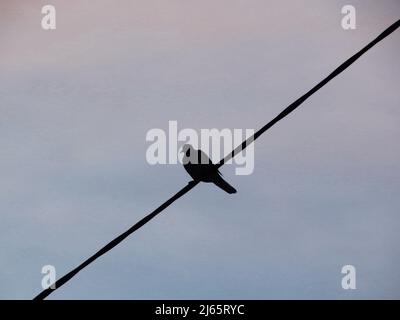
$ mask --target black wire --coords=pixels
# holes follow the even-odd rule
[[[224,158],[220,160],[217,165],[218,168],[244,149],[275,124],[287,116],[299,106],[308,98],[313,94],[346,69],[366,52],[393,32],[400,26],[400,20],[398,20],[384,31],[379,36],[358,52],[343,63],[324,79],[309,91],[291,104],[272,120],[260,129],[252,136],[247,139]],[[67,282],[83,269],[116,246],[131,234],[140,228],[178,199],[195,187],[199,182],[192,181],[172,197],[165,202],[126,231],[110,242],[97,252],[77,267],[55,282],[54,289],[50,288],[44,290],[32,300],[42,300]]]
[[[232,158],[237,154],[243,150],[260,136],[266,131],[279,121],[284,118],[292,112],[299,106],[308,98],[313,94],[320,89],[330,81],[341,73],[352,64],[359,58],[376,44],[381,41],[395,31],[400,25],[400,20],[398,20],[394,23],[384,31],[376,38],[362,49],[347,60],[338,67],[330,74],[305,94],[291,104],[286,108],[277,116],[272,120],[256,132],[255,134],[244,141],[236,148],[223,159],[218,163],[218,168]]]
[[[40,294],[36,296],[33,300],[41,300],[45,298],[55,290],[59,288],[73,277],[80,271],[120,243],[131,234],[138,229],[148,222],[179,198],[188,192],[198,184],[199,182],[190,181],[188,185],[183,188],[177,193],[152,212],[143,218],[138,222],[126,231],[110,242],[97,252],[77,267],[71,271],[55,282],[54,289],[50,288],[43,290]]]

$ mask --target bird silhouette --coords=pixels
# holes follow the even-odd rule
[[[213,164],[211,160],[203,151],[194,149],[191,145],[185,144],[182,148],[182,153],[184,153],[183,160],[183,164],[185,169],[193,179],[195,181],[200,181],[209,183],[213,183],[226,192],[232,194],[238,192],[231,185],[222,178],[222,175],[215,164]]]

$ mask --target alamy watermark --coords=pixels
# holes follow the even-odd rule
[[[355,30],[356,28],[356,10],[354,6],[350,5],[346,5],[342,7],[341,12],[344,15],[341,21],[341,25],[344,30]]]
[[[342,288],[346,290],[353,289],[351,290],[355,290],[356,288],[356,268],[352,265],[346,265],[342,267],[341,273],[346,275],[342,278],[341,284]]]
[[[42,7],[41,12],[44,15],[41,20],[41,26],[43,30],[55,30],[56,28],[56,10],[54,6],[52,5],[46,5]]]
[[[186,128],[179,130],[177,121],[169,121],[168,126],[168,131],[159,128],[155,128],[148,131],[146,137],[146,141],[151,142],[146,151],[146,159],[148,163],[152,165],[159,164],[175,164],[179,163],[183,164],[183,153],[181,151],[183,145],[187,144],[196,149],[200,149],[208,155],[212,160],[214,164],[230,153],[245,140],[253,136],[255,131],[254,129],[224,129],[220,130],[216,129],[201,129],[199,134],[195,129]],[[253,173],[254,169],[254,143],[250,143],[246,148],[240,152],[232,159],[225,163],[230,164],[234,163],[237,167],[235,169],[236,175],[249,175]]]

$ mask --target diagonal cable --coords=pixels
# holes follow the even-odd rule
[[[287,116],[303,103],[307,99],[313,94],[346,69],[371,48],[395,31],[400,25],[400,20],[398,20],[385,30],[376,38],[362,49],[347,60],[338,67],[330,74],[305,94],[291,104],[273,119],[255,133],[255,134],[244,141],[224,158],[220,160],[216,166],[219,168],[225,163],[243,150],[255,140],[275,124]],[[177,200],[195,187],[200,182],[191,181],[172,197],[165,202],[126,231],[110,242],[97,252],[77,267],[56,281],[54,285],[54,289],[50,288],[44,290],[33,299],[35,300],[42,300],[59,288],[75,276],[79,272],[100,257],[109,251],[134,232],[140,228]]]
[[[45,298],[54,291],[63,285],[76,275],[79,272],[91,263],[109,251],[138,229],[140,228],[178,199],[195,187],[199,182],[190,181],[188,184],[172,197],[165,202],[152,212],[143,218],[126,231],[110,242],[81,264],[77,267],[56,281],[54,285],[54,290],[50,287],[44,290],[38,295],[33,300],[41,300]]]
[[[223,159],[218,163],[218,168],[228,161],[243,150],[266,131],[279,121],[286,117],[298,107],[307,99],[313,94],[320,89],[330,81],[341,73],[352,64],[365,53],[374,46],[392,33],[400,26],[400,20],[398,20],[385,30],[376,38],[367,45],[362,49],[344,62],[325,78],[310,90],[291,104],[273,119],[268,123],[260,129],[253,135],[244,141]]]

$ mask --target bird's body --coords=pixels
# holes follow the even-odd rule
[[[185,169],[193,179],[195,181],[200,181],[209,183],[213,183],[225,191],[230,194],[236,193],[236,189],[232,187],[229,183],[224,180],[216,165],[212,163],[212,162],[208,157],[203,151],[194,149],[191,145],[184,145],[182,151],[184,153],[183,162]]]

